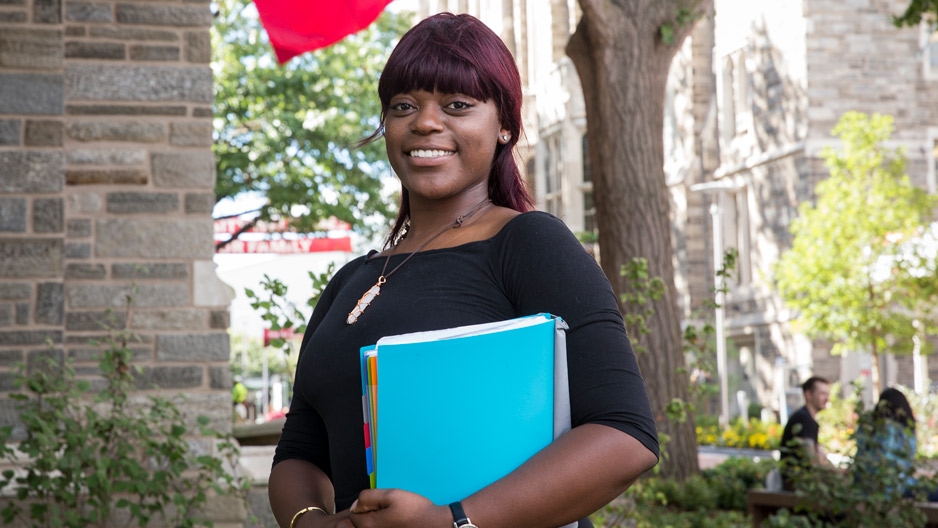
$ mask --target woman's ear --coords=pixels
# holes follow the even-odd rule
[[[499,132],[498,142],[501,144],[507,144],[511,138],[511,134],[509,130],[502,128]]]

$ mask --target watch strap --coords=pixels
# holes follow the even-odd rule
[[[449,504],[449,507],[453,515],[454,520],[453,524],[454,528],[460,528],[468,526],[473,526],[470,520],[466,515],[460,500]]]

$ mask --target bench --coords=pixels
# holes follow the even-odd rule
[[[810,504],[809,500],[803,497],[798,497],[794,492],[784,491],[771,491],[764,489],[749,489],[747,495],[747,508],[752,521],[753,528],[760,528],[763,522],[780,509],[785,508],[793,510],[798,506],[806,506]],[[916,503],[916,507],[926,516],[926,528],[938,528],[938,503]]]

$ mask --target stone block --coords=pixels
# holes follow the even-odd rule
[[[163,214],[180,210],[179,195],[172,193],[115,192],[106,194],[107,211],[111,213],[124,214]]]
[[[21,140],[21,121],[18,119],[0,119],[0,146],[15,146],[20,144]]]
[[[66,236],[69,238],[85,238],[90,237],[92,233],[91,231],[92,225],[90,219],[71,219],[66,222]]]
[[[0,73],[0,114],[53,115],[59,115],[63,113],[64,102],[63,76],[59,74],[41,73]]]
[[[64,33],[66,37],[83,37],[87,35],[86,27],[82,26],[67,26]]]
[[[132,264],[121,263],[112,265],[111,272],[114,279],[148,280],[159,279],[185,279],[189,276],[187,264],[182,263],[154,263]]]
[[[233,386],[231,371],[231,368],[227,365],[223,366],[214,366],[209,368],[209,372],[210,388],[218,390],[231,390]]]
[[[211,214],[214,208],[215,202],[215,195],[212,193],[187,193],[185,196],[185,212],[188,214]]]
[[[28,303],[25,302],[21,303],[16,303],[16,323],[21,326],[24,326],[30,324],[31,305]]]
[[[98,341],[99,345],[94,348],[74,348],[69,350],[69,357],[76,362],[97,362],[104,346],[104,341]],[[131,360],[135,362],[149,361],[152,357],[152,350],[132,345],[129,346],[131,353]]]
[[[175,122],[170,124],[170,144],[179,146],[194,147],[201,146],[205,147],[213,145],[213,125],[209,122]]]
[[[227,329],[230,325],[230,312],[227,310],[214,310],[209,313],[210,318],[209,325],[211,329],[215,329],[222,330]]]
[[[214,187],[216,176],[215,171],[216,167],[213,153],[209,150],[200,151],[163,153],[153,153],[151,159],[154,184],[158,187],[174,187],[210,189]]]
[[[224,434],[230,433],[232,429],[231,410],[231,391],[223,391],[201,392],[197,394],[191,394],[186,397],[176,397],[172,400],[187,418],[194,424],[197,416],[207,416],[210,420],[208,426],[217,431]],[[191,447],[195,450],[206,452],[212,447],[213,439],[203,439],[199,442],[205,444],[201,448]]]
[[[71,213],[88,214],[100,212],[103,208],[103,204],[101,196],[95,193],[75,193],[68,196],[68,208]]]
[[[16,375],[11,372],[0,372],[0,391],[5,392],[3,393],[11,392],[17,388],[16,381]]]
[[[211,36],[208,30],[202,31],[188,31],[184,33],[184,38],[186,47],[185,58],[187,62],[196,63],[209,63],[211,60]]]
[[[66,65],[64,88],[65,98],[70,100],[164,102],[192,102],[211,103],[214,97],[212,71],[208,66],[161,66],[77,64]]]
[[[0,151],[0,193],[54,193],[63,190],[64,156],[61,152],[45,151]],[[2,79],[0,79],[0,91],[2,91]]]
[[[179,61],[181,54],[180,48],[176,46],[158,46],[136,45],[130,47],[130,59],[136,61]]]
[[[62,0],[33,0],[33,20],[35,23],[58,24],[62,22]]]
[[[0,300],[18,300],[29,299],[32,295],[32,288],[30,284],[24,283],[0,282]]]
[[[63,334],[62,330],[22,330],[18,331],[0,331],[0,346],[35,346],[44,345],[50,341],[53,343],[61,343]]]
[[[195,366],[161,366],[159,367],[146,367],[140,372],[135,374],[135,387],[139,390],[162,389],[177,389],[196,388],[203,385],[204,368]]]
[[[33,203],[33,232],[38,233],[64,233],[64,202],[62,198],[36,198]]]
[[[101,3],[81,2],[66,2],[65,11],[65,17],[67,21],[78,22],[113,22],[112,4]]]
[[[15,321],[15,305],[12,303],[0,303],[0,327],[5,327],[12,326]]]
[[[66,330],[77,331],[103,331],[107,329],[121,329],[126,328],[127,318],[125,312],[109,310],[110,311],[88,311],[84,312],[74,311],[67,312],[65,316],[65,326]]]
[[[0,367],[12,367],[19,363],[23,362],[25,359],[24,351],[20,350],[0,350]]]
[[[0,23],[24,23],[28,21],[28,17],[27,13],[19,11],[0,11]]]
[[[62,42],[62,30],[42,29],[31,29],[5,28],[0,34],[0,67],[33,70],[47,70],[60,69],[63,63]]]
[[[67,288],[68,305],[70,309],[95,308],[121,308],[127,306],[128,298],[132,299],[133,306],[142,308],[184,306],[189,305],[189,293],[186,285],[174,284],[129,285],[109,284],[70,284]]]
[[[0,232],[19,232],[21,233],[26,231],[26,214],[27,202],[25,198],[8,198],[0,197]]]
[[[63,321],[64,307],[64,302],[63,283],[58,283],[51,282],[38,284],[35,311],[35,320],[37,324],[61,325]]]
[[[220,280],[216,272],[217,264],[212,260],[202,260],[193,262],[193,301],[195,306],[217,307],[229,305],[236,295],[234,289],[228,284]]]
[[[149,179],[147,172],[143,170],[117,169],[79,169],[65,171],[65,180],[67,185],[104,185],[108,184],[125,185],[145,185]]]
[[[166,128],[162,123],[130,122],[98,121],[81,121],[69,123],[65,130],[70,139],[83,142],[102,141],[148,143],[160,142],[165,140],[167,135]]]
[[[182,116],[186,116],[186,107],[182,106],[165,106],[161,105],[153,106],[129,105],[66,105],[66,113],[76,115],[92,115],[96,116],[111,115],[133,115]]]
[[[70,263],[66,265],[65,274],[65,278],[70,279],[83,279],[101,280],[107,278],[106,267],[102,264],[94,264]]]
[[[148,160],[147,151],[138,149],[130,150],[119,149],[81,150],[69,149],[66,153],[66,160],[69,165],[143,165]]]
[[[63,270],[64,244],[62,239],[50,238],[18,239],[0,238],[0,277],[7,278],[30,278],[61,277]]]
[[[65,43],[65,58],[80,58],[106,60],[124,60],[126,57],[126,47],[124,44],[111,42],[95,42],[74,41]]]
[[[122,218],[120,219],[99,219],[96,225],[97,240],[96,247],[96,256],[103,258],[154,258],[158,259],[175,258],[212,258],[214,254],[213,227],[210,219],[142,219]]]
[[[139,41],[160,41],[173,42],[181,40],[178,33],[174,31],[160,30],[132,27],[120,26],[91,26],[89,29],[89,36],[96,38],[101,38],[128,41],[126,40]]]
[[[116,18],[119,23],[135,25],[183,27],[210,27],[213,21],[211,12],[207,5],[199,6],[157,5],[135,4],[116,4]]]
[[[192,116],[198,118],[212,118],[214,115],[213,109],[210,107],[197,107],[192,110]]]
[[[91,245],[87,243],[65,243],[65,258],[72,259],[89,259],[91,256]]]
[[[162,331],[185,330],[202,330],[205,326],[205,317],[204,312],[200,310],[191,309],[189,310],[149,310],[145,311],[141,310],[134,312],[132,319],[132,328],[139,329]]]
[[[25,135],[24,142],[26,146],[35,147],[59,147],[63,146],[63,124],[61,121],[47,120],[32,120],[28,119],[25,123]]]
[[[171,362],[228,362],[230,353],[230,336],[226,333],[217,332],[208,334],[166,334],[157,336],[157,346],[156,353],[158,361]]]

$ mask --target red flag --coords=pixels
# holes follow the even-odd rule
[[[355,32],[365,28],[378,17],[391,0],[255,0],[256,7],[278,59],[281,64],[302,53],[328,46]]]

